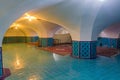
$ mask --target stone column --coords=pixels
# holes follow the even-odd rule
[[[40,38],[39,41],[39,46],[44,47],[53,46],[53,42],[54,42],[53,38]]]
[[[96,58],[96,46],[97,42],[95,41],[73,41],[72,44],[72,56],[76,58],[78,58],[91,59]]]

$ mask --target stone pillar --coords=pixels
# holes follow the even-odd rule
[[[79,58],[80,58],[80,42],[78,41],[72,41],[72,57]]]
[[[117,43],[117,48],[120,49],[120,38],[118,38]]]
[[[72,44],[72,56],[76,58],[78,58],[91,59],[96,58],[96,46],[97,42],[95,41],[73,41]]]
[[[2,77],[3,73],[3,69],[2,56],[2,48],[0,46],[0,77]]]
[[[53,38],[40,38],[39,41],[39,46],[44,47],[53,46],[53,42],[54,42]]]

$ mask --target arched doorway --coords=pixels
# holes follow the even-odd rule
[[[98,49],[98,53],[99,55],[108,56],[108,57],[113,56],[117,54],[118,54],[118,52],[120,41],[119,35],[120,27],[120,23],[116,23],[118,24],[114,24],[108,27],[101,32],[98,38],[98,44],[97,42]]]
[[[34,22],[29,23],[29,19],[25,21],[26,20],[19,18],[21,19],[16,20],[14,24],[12,24],[8,30],[8,32],[6,32],[5,37],[3,40],[3,56],[4,60],[3,58],[3,63],[4,67],[6,67],[10,68],[11,73],[5,74],[6,77],[12,73],[13,75],[14,73],[14,71],[23,69],[25,65],[29,66],[30,65],[23,63],[27,61],[26,58],[32,57],[33,60],[33,58],[38,59],[39,56],[37,56],[37,58],[30,56],[34,53],[36,53],[36,51],[40,51],[38,49],[36,50],[31,46],[27,44],[22,44],[25,43],[29,43],[38,42],[37,49],[39,45],[43,44],[49,43],[49,39],[53,38],[54,32],[55,34],[56,30],[58,30],[60,26],[53,23],[48,22],[40,19],[38,21],[37,19],[35,23],[32,23]],[[4,57],[5,57],[7,56],[5,55],[10,56],[11,60],[8,61],[8,59]],[[44,52],[43,50],[43,53],[49,55],[50,52]],[[40,40],[43,39],[43,43],[40,43],[39,40]],[[7,51],[10,51],[10,54],[7,55]],[[41,46],[43,47],[47,47],[48,45],[43,46],[43,45]],[[54,61],[53,59],[55,58],[52,57],[51,59]],[[8,43],[13,43],[11,44],[6,44]],[[25,60],[21,60],[23,59],[23,56]],[[28,57],[25,58],[25,56],[26,56]],[[47,55],[46,59],[48,57]],[[31,59],[27,60],[29,61]],[[6,69],[3,70],[6,71]],[[41,50],[40,52],[42,52]],[[11,53],[11,57],[10,55]],[[51,34],[48,34],[49,33]],[[47,40],[44,40],[45,39]],[[19,43],[21,44],[18,44]],[[32,52],[29,52],[30,51]],[[24,55],[25,54],[27,55]]]
[[[53,46],[45,47],[41,49],[46,50],[52,52],[56,54],[63,55],[61,56],[70,55],[72,52],[72,41],[70,33],[68,33],[68,31],[61,27],[55,31],[53,37]]]
[[[54,45],[67,44],[72,44],[72,41],[70,33],[66,30],[63,28],[59,28],[61,29],[58,29],[55,33],[53,37],[54,41]]]

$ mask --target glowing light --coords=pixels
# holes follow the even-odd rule
[[[19,56],[16,56],[16,60],[14,64],[15,68],[15,69],[19,69],[23,68],[23,64],[22,63],[18,57]]]
[[[18,29],[17,25],[15,28],[16,29]]]
[[[17,27],[21,25],[18,24],[14,24],[11,26],[17,26]]]
[[[17,24],[14,24],[10,27],[12,28],[13,27],[15,29],[19,29],[17,28],[21,25]]]
[[[28,80],[43,80],[39,77],[41,76],[35,75],[33,75],[29,77]]]
[[[27,19],[30,21],[35,20],[37,18],[33,16],[30,16],[27,12],[25,15],[27,16],[23,17]]]

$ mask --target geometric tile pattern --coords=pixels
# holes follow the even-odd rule
[[[47,40],[48,46],[53,46],[53,42],[54,42],[53,38],[49,38],[47,39],[48,41]]]
[[[115,48],[117,48],[117,39],[110,39],[110,47]]]
[[[90,54],[91,57],[89,58],[93,58],[91,59],[96,58],[96,53],[97,41],[91,41],[90,46],[91,49],[89,50],[91,51]]]
[[[79,54],[80,53],[79,50],[79,41],[72,41],[72,56],[75,57],[80,57]]]
[[[97,46],[105,47],[112,48],[117,48],[117,43],[118,45],[117,41],[118,43],[117,39],[113,38],[111,38],[99,37],[98,39]]]
[[[88,41],[80,41],[80,58],[90,58],[90,42]]]
[[[21,43],[30,42],[34,42],[38,41],[39,37],[37,36],[32,36],[28,37],[24,36],[26,37],[22,36],[18,36],[20,37],[4,37],[3,39],[3,43],[17,43],[17,42]]]
[[[41,47],[44,47],[53,46],[53,38],[40,38],[39,41]]]
[[[118,38],[117,43],[117,48],[120,49],[120,38]]]
[[[98,40],[98,46],[105,47],[109,47],[110,43],[110,39],[108,38],[99,37]]]
[[[26,37],[22,36],[16,37],[17,36],[13,37],[4,37],[3,39],[3,43],[18,43],[16,42],[25,43],[26,41]]]
[[[90,59],[95,58],[96,58],[96,48],[97,42],[95,41],[73,41],[72,44],[72,56],[74,57],[87,59],[85,58],[92,58]]]
[[[0,78],[3,74],[3,69],[2,58],[2,48],[0,46]]]
[[[38,36],[33,36],[35,37],[29,37],[31,38],[31,42],[36,42],[40,39],[39,38]]]
[[[41,43],[41,47],[47,47],[47,38],[40,38],[40,43],[41,41],[40,45]]]

